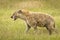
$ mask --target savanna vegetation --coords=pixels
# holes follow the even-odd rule
[[[60,0],[0,0],[0,40],[60,40]],[[45,28],[41,27],[38,28],[38,32],[39,33],[35,34],[33,28],[26,34],[26,32],[25,34],[26,24],[23,20],[19,19],[15,21],[12,21],[14,20],[10,18],[13,13],[14,12],[20,9],[25,9],[31,11],[37,12],[41,12],[48,13],[48,14],[53,16],[56,24],[55,23],[56,27],[56,28],[58,32],[59,33],[54,33],[51,35],[48,34],[48,32]]]

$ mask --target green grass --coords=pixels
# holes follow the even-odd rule
[[[10,18],[13,13],[14,12],[17,10],[20,9],[20,8],[23,9],[21,6],[23,5],[19,6],[17,4],[20,4],[21,2],[23,3],[26,2],[26,3],[31,2],[26,0],[24,1],[24,0],[22,1],[22,0],[10,0],[8,1],[8,0],[0,0],[0,5],[1,7],[0,7],[1,9],[0,9],[0,40],[60,40],[60,8],[59,8],[59,3],[60,1],[57,1],[57,2],[55,0],[56,4],[53,3],[52,1],[53,4],[51,5],[50,3],[52,2],[50,0],[49,1],[47,0],[47,1],[41,1],[41,4],[43,4],[44,6],[42,6],[41,7],[39,6],[39,7],[35,7],[35,6],[34,7],[29,7],[29,6],[24,7],[24,9],[27,9],[31,11],[35,11],[35,12],[44,12],[44,13],[47,13],[53,16],[55,20],[56,23],[56,26],[58,31],[58,34],[57,33],[54,33],[51,35],[48,34],[48,31],[45,28],[38,28],[38,33],[36,34],[34,32],[33,28],[29,31],[29,33],[28,33],[27,34],[25,33],[26,25],[25,22],[22,20],[21,19],[18,19],[16,21],[13,21],[13,19]],[[56,4],[58,4],[57,7],[53,7],[56,6]],[[55,9],[55,8],[57,8]],[[33,3],[34,4],[34,3]],[[53,6],[52,5],[53,5]],[[52,7],[51,7],[52,6]]]

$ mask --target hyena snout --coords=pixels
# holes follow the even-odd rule
[[[11,16],[12,19],[16,20],[17,18],[17,16]]]
[[[13,16],[10,17],[13,18]]]

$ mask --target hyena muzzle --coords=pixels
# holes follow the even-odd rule
[[[44,14],[36,12],[31,12],[24,10],[19,10],[15,12],[14,12],[12,16],[10,17],[13,18],[15,20],[19,18],[23,19],[26,23],[27,25],[27,31],[32,27],[35,29],[33,30],[37,30],[37,26],[41,27],[45,27],[49,32],[49,34],[53,34],[52,33],[55,28],[55,22],[53,18],[54,17],[52,17],[49,15]]]

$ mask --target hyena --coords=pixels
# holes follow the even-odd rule
[[[19,18],[24,20],[26,22],[27,26],[27,31],[26,29],[27,33],[32,26],[34,29],[35,30],[37,30],[37,26],[42,27],[44,27],[48,30],[49,34],[52,34],[53,29],[54,31],[55,26],[55,22],[52,16],[38,12],[32,12],[24,10],[19,10],[15,12],[14,12],[12,16],[10,17],[13,18],[15,20]]]

